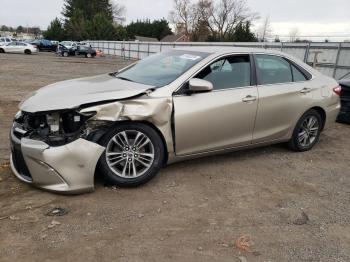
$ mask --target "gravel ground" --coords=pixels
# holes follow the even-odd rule
[[[350,126],[335,124],[322,134],[320,142],[312,151],[304,153],[292,153],[283,145],[267,147],[189,161],[172,165],[163,169],[157,177],[145,186],[133,189],[105,188],[102,181],[97,180],[95,193],[76,196],[63,196],[45,192],[22,183],[15,179],[7,167],[0,167],[0,261],[199,261],[299,261],[350,261]],[[116,57],[90,59],[62,58],[49,53],[30,56],[0,54],[0,162],[4,163],[8,161],[9,150],[8,131],[19,101],[32,91],[42,86],[61,80],[113,71],[128,63]],[[47,211],[55,207],[65,208],[69,213],[60,217],[46,216]],[[250,238],[248,250],[239,249],[235,243],[242,235]]]

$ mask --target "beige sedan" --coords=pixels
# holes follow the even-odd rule
[[[155,176],[164,165],[186,159],[277,143],[287,142],[291,149],[297,151],[310,150],[318,141],[322,130],[334,122],[340,109],[339,96],[341,90],[336,81],[321,74],[297,59],[283,53],[259,49],[202,47],[190,48],[184,47],[158,53],[115,73],[61,82],[40,89],[22,102],[11,131],[12,150],[11,165],[16,176],[23,181],[50,191],[69,193],[79,193],[94,190],[94,174],[101,174],[109,184],[121,186],[137,186],[145,183]]]

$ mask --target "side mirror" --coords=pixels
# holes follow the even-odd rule
[[[211,82],[204,80],[196,78],[191,78],[189,82],[189,90],[195,93],[196,92],[209,92],[213,90],[213,85]]]

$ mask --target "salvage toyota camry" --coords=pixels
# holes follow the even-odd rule
[[[260,49],[201,47],[183,47],[162,52],[149,57],[115,73],[61,82],[47,86],[35,92],[21,103],[10,133],[12,146],[11,165],[14,174],[21,180],[47,190],[68,193],[79,193],[94,190],[94,177],[96,173],[102,174],[107,183],[126,187],[137,186],[145,183],[155,176],[164,165],[185,159],[276,143],[287,142],[293,151],[308,151],[318,142],[321,131],[336,119],[340,109],[339,96],[341,90],[336,81],[321,74],[300,61],[283,53]]]

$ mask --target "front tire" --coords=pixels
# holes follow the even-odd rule
[[[31,50],[26,49],[24,52],[25,54],[30,55],[32,53]]]
[[[301,117],[296,126],[294,130],[292,138],[289,143],[289,146],[293,151],[302,152],[311,150],[319,140],[323,124],[322,119],[320,115],[317,111],[313,109],[308,111]]]
[[[0,48],[0,53],[5,53],[4,49]]]
[[[62,55],[64,57],[68,57],[69,55],[69,53],[67,52],[63,52]]]
[[[165,150],[163,142],[160,136],[154,129],[147,125],[139,123],[132,123],[120,123],[116,126],[104,136],[101,142],[102,146],[106,147],[105,151],[102,155],[99,161],[99,171],[103,174],[106,184],[115,185],[122,187],[135,187],[144,184],[153,178],[159,171],[163,165],[164,162]]]

